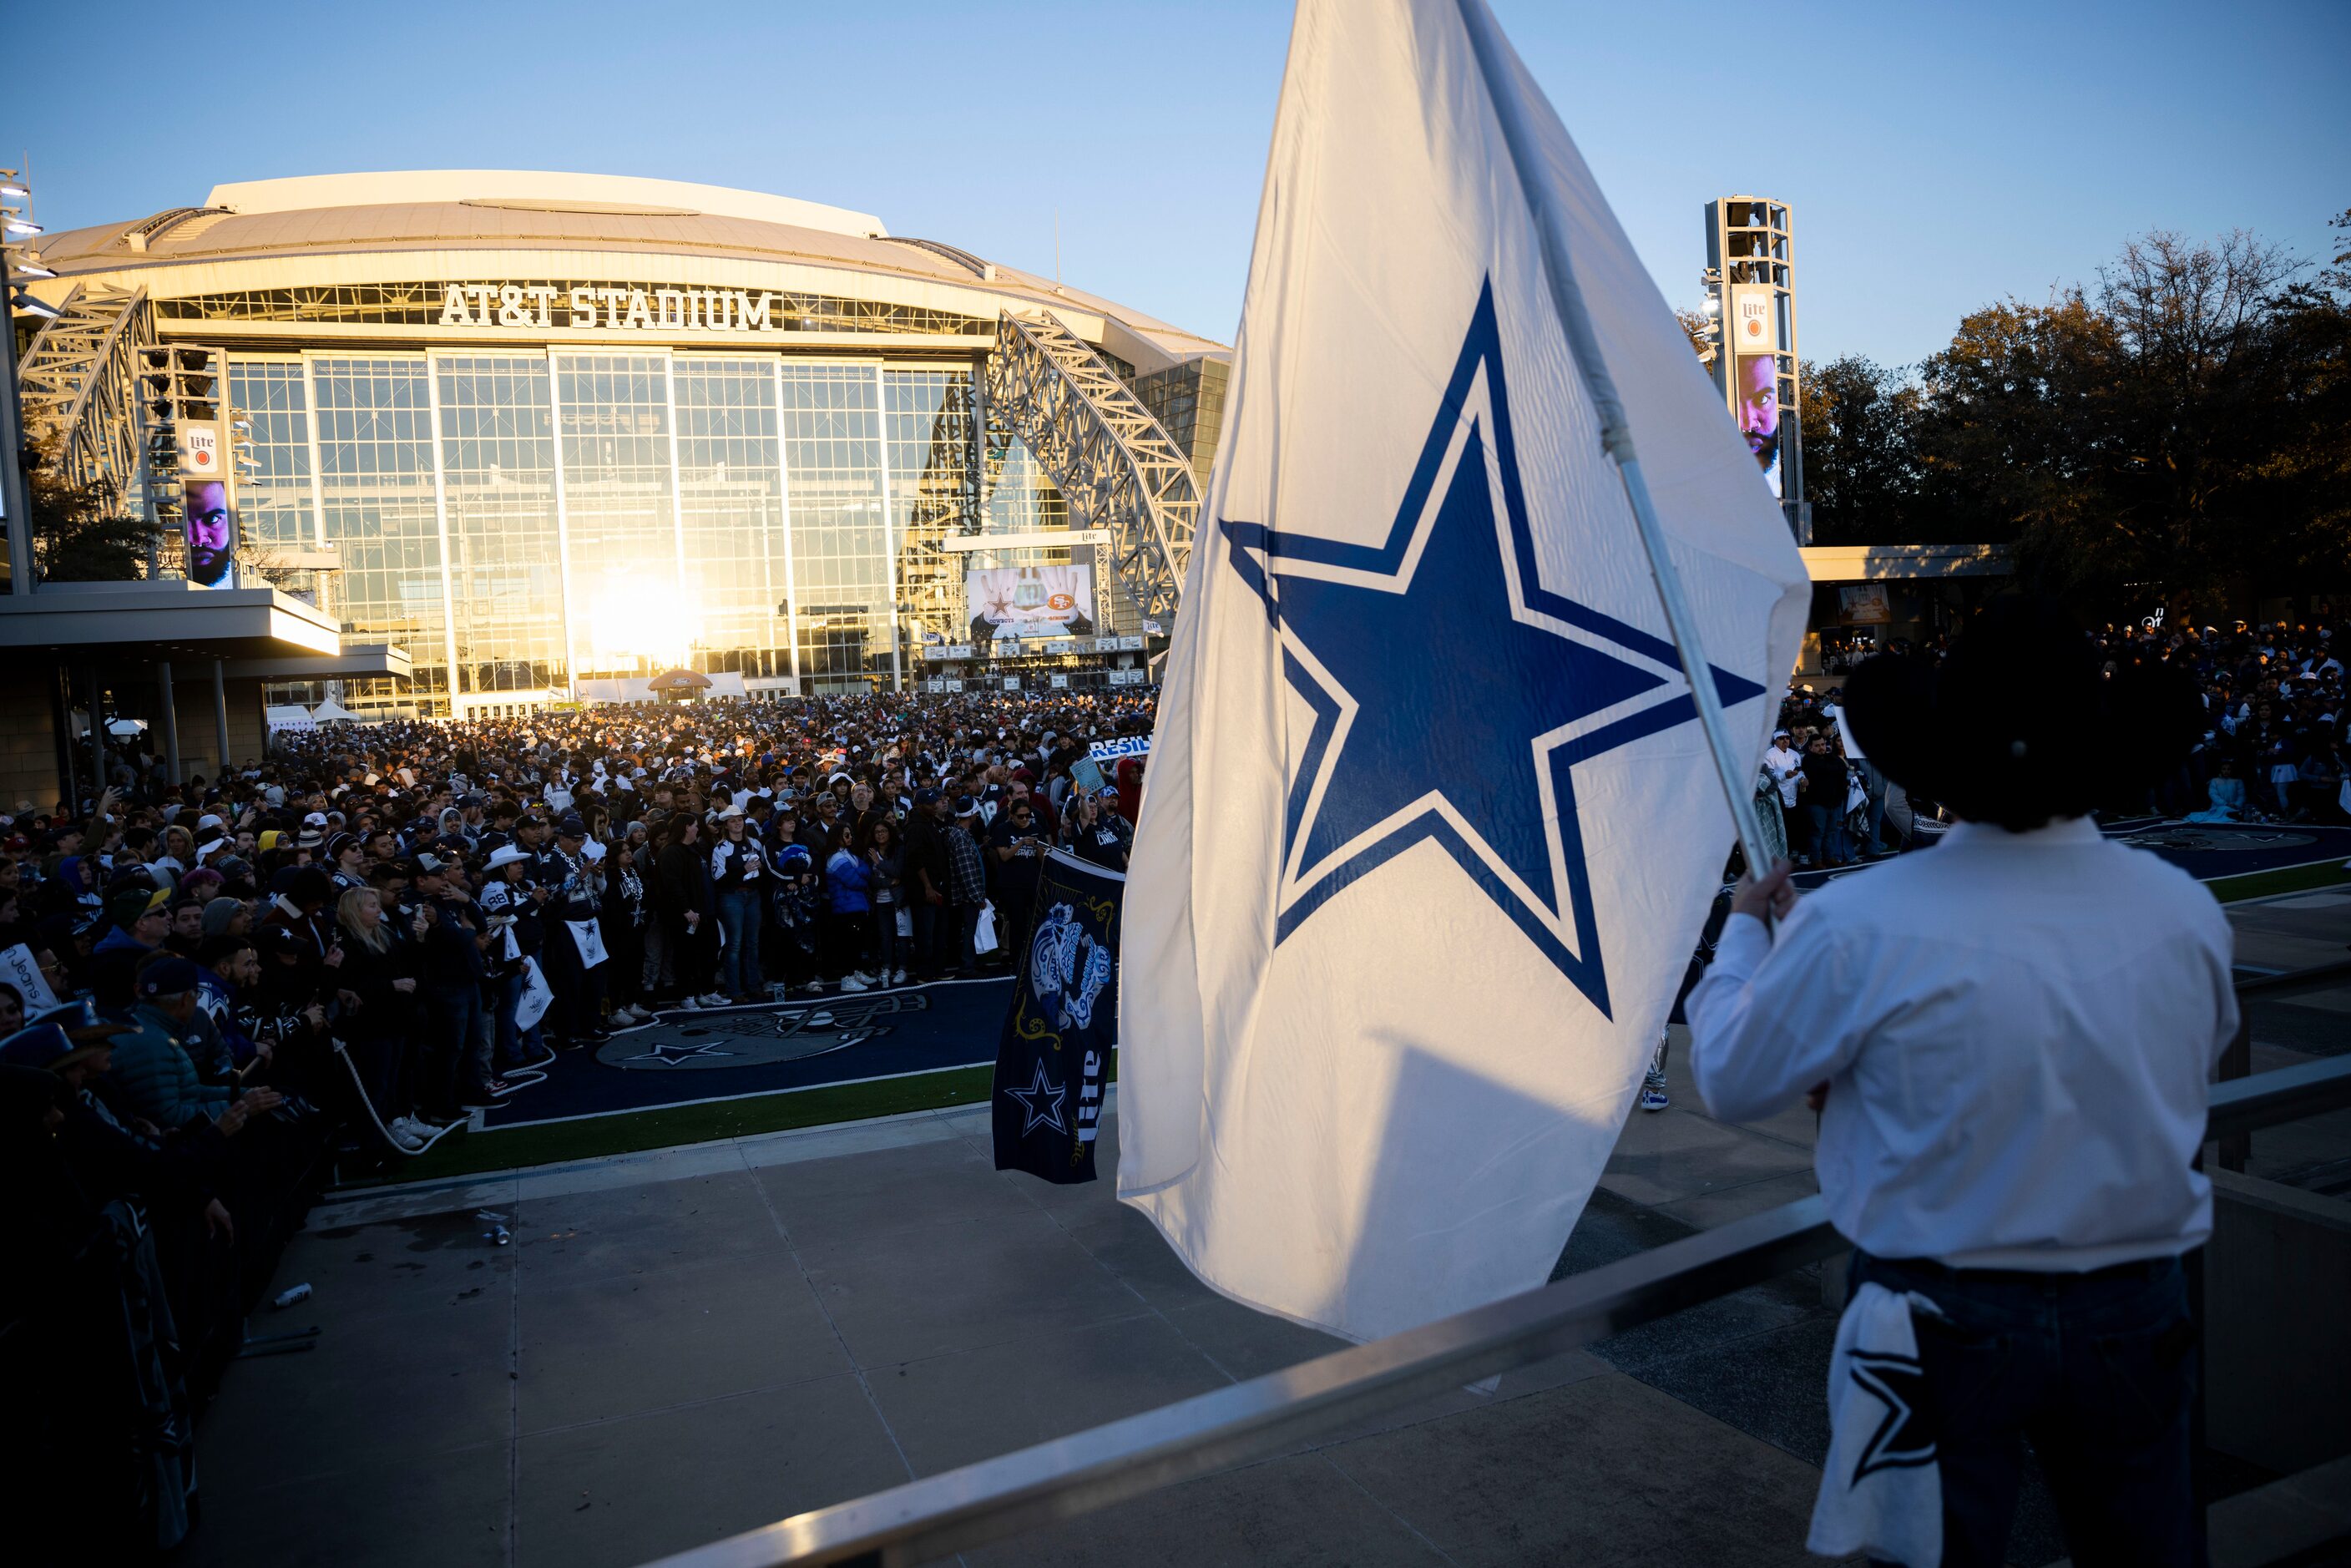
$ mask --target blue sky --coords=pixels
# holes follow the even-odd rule
[[[360,169],[493,167],[589,170],[746,185],[878,213],[895,233],[941,238],[1017,266],[1050,273],[1058,214],[1062,273],[1071,282],[1222,340],[1236,323],[1289,24],[1288,4],[778,4],[329,6],[247,0],[201,24],[223,43],[218,116],[180,89],[194,77],[184,7],[133,4],[107,10],[113,64],[16,73],[0,148],[30,154],[42,221],[60,229],[198,202],[215,181]],[[1494,0],[1505,27],[1544,86],[1670,300],[1694,304],[1707,198],[1745,191],[1792,202],[1796,214],[1802,345],[1808,359],[1851,351],[1907,364],[1943,345],[1965,309],[2089,277],[2128,234],[2161,226],[2202,235],[2245,226],[2314,256],[2351,196],[2351,116],[2344,115],[2351,9],[2340,0],[2008,5],[1604,5]]]

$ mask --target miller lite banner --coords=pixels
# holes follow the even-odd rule
[[[1014,995],[1000,1037],[992,1088],[995,1168],[1022,1170],[1060,1185],[1095,1180],[1095,1147],[1110,1061],[1117,1038],[1116,951],[1124,877],[1055,850],[1041,866],[1027,950],[1019,956]]]
[[[186,476],[218,477],[223,472],[219,425],[203,422],[183,422],[177,434],[182,472]]]
[[[1731,347],[1737,355],[1745,356],[1777,353],[1778,348],[1774,289],[1767,285],[1733,285],[1729,287]]]

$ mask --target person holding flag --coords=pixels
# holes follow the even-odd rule
[[[1728,1121],[1760,1120],[1807,1093],[1822,1117],[1814,1161],[1831,1222],[1856,1249],[1830,1387],[1836,1433],[1809,1543],[1816,1552],[1970,1568],[2004,1561],[2028,1436],[2054,1494],[2075,1563],[2187,1567],[2204,1559],[2189,1448],[2199,1344],[2181,1257],[2211,1234],[2211,1184],[2196,1166],[2207,1123],[2209,1076],[2238,1027],[2230,924],[2205,886],[2154,854],[2101,836],[2090,808],[2165,777],[2185,758],[2200,726],[2192,692],[2144,667],[2105,678],[2080,629],[2049,603],[2020,598],[1984,612],[1938,667],[1890,656],[1861,664],[1847,685],[1847,722],[1890,779],[1941,801],[1960,818],[1938,848],[1794,898],[1786,862],[1740,885],[1712,966],[1689,998],[1694,1078],[1712,1113]],[[1863,1334],[1871,1304],[1893,1310],[1891,1348]]]

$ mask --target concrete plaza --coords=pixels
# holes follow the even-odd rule
[[[320,1207],[287,1256],[276,1284],[309,1281],[313,1299],[254,1328],[321,1326],[316,1351],[237,1363],[200,1431],[204,1520],[183,1562],[624,1565],[1256,1375],[1335,1348],[1335,1341],[1230,1303],[1201,1286],[1104,1182],[1067,1189],[991,1169],[985,1108],[911,1115],[356,1197]],[[1249,1467],[968,1556],[999,1563],[1797,1563],[1827,1436],[1822,1385],[1834,1322],[1816,1278],[1802,1273],[1510,1375],[1491,1396],[1459,1391]],[[1633,1118],[1559,1269],[1572,1272],[1811,1192],[1812,1114],[1799,1108],[1752,1127],[1719,1124],[1699,1111],[1677,1050],[1673,1110]],[[2288,968],[2341,955],[2351,895],[2238,915],[2246,963]],[[2011,1557],[2033,1564],[2062,1554],[2045,1497],[2028,1497]],[[507,1216],[511,1247],[486,1242],[480,1207]],[[2261,1066],[2297,1055],[2265,1045]]]

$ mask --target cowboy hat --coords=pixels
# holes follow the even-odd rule
[[[1862,662],[1846,681],[1843,722],[1869,761],[1909,793],[1940,802],[1961,818],[2025,832],[2058,817],[2078,817],[2110,799],[2141,790],[2185,759],[2200,723],[2193,690],[2176,671],[2154,662],[2122,664],[2110,675],[2102,672],[2079,625],[2054,601],[2022,594],[1994,601],[1963,631],[1939,665],[1917,656],[1885,654]]]

